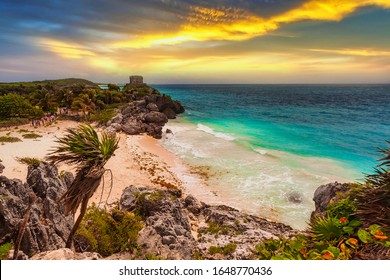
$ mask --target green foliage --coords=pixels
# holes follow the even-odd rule
[[[209,247],[209,249],[208,249],[210,254],[215,255],[213,254],[218,254],[229,255],[234,253],[236,249],[237,245],[234,243],[230,243],[222,247],[214,246]]]
[[[342,225],[338,219],[330,216],[326,216],[328,217],[320,217],[316,219],[310,224],[311,230],[317,240],[336,240],[340,238],[344,233],[342,227]]]
[[[0,127],[8,127],[22,125],[27,124],[29,123],[29,119],[25,118],[9,118],[5,119],[1,119],[0,122]]]
[[[84,124],[75,129],[67,129],[68,134],[56,141],[59,145],[56,149],[49,154],[48,159],[56,163],[61,162],[65,162],[71,164],[75,164],[79,166],[91,166],[97,164],[104,165],[113,154],[118,147],[119,139],[114,135],[103,132],[100,140],[97,133],[90,124]]]
[[[21,142],[22,140],[17,137],[7,136],[0,136],[0,142],[5,143],[5,142],[10,143]]]
[[[21,158],[17,158],[17,160],[19,163],[26,164],[35,168],[37,168],[40,164],[41,162],[42,161],[36,158],[30,157],[23,157]]]
[[[132,213],[122,210],[114,209],[108,212],[93,205],[87,209],[88,210],[78,230],[77,229],[75,240],[87,240],[87,243],[90,250],[97,252],[103,256],[108,256],[112,254],[124,251],[132,251],[136,248],[138,233],[142,228],[141,217],[137,216]]]
[[[16,117],[21,118],[27,118],[32,117],[38,114],[39,110],[33,107],[25,97],[15,94],[8,94],[0,97],[0,118],[12,118]]]
[[[231,229],[232,228],[230,228],[226,226],[222,226],[217,224],[213,222],[208,222],[208,228],[204,229],[201,230],[201,233],[208,234],[221,234],[225,235],[228,234]]]
[[[13,244],[11,243],[5,243],[0,245],[0,260],[4,260],[7,259],[8,253],[13,247]]]
[[[42,135],[35,133],[26,133],[28,134],[23,134],[22,137],[26,139],[34,139],[42,137]]]
[[[357,199],[357,208],[356,213],[366,226],[375,223],[380,225],[390,232],[390,157],[390,148],[380,149],[379,150],[383,155],[380,160],[380,164],[376,167],[376,173],[371,175],[366,176],[366,182],[362,186],[362,187],[355,195]]]
[[[111,108],[107,109],[105,109],[96,111],[93,115],[92,113],[90,120],[96,122],[97,122],[100,124],[105,124],[115,116],[115,109]]]

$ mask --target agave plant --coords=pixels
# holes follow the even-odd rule
[[[367,225],[374,223],[381,225],[388,231],[390,231],[390,148],[385,149],[378,149],[385,156],[378,161],[382,162],[375,168],[375,174],[369,175],[366,177],[366,181],[363,188],[361,188],[357,194],[357,209],[356,213],[363,222]]]
[[[86,213],[88,202],[99,186],[103,176],[107,170],[103,167],[114,153],[118,146],[119,139],[114,135],[103,132],[100,139],[95,130],[88,124],[84,124],[75,129],[68,129],[66,135],[56,141],[59,145],[47,156],[47,160],[51,161],[55,164],[62,162],[75,165],[77,169],[75,178],[71,185],[60,199],[60,202],[64,202],[66,214],[70,213],[74,214],[81,203],[80,213],[71,231],[66,243],[66,248],[71,248],[74,235],[81,221]]]

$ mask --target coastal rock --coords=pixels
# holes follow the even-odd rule
[[[159,109],[158,106],[154,103],[149,103],[146,108],[151,111],[157,111],[158,113]]]
[[[122,130],[127,134],[132,135],[140,134],[140,133],[144,132],[140,123],[135,120],[130,120],[124,124],[121,125]]]
[[[30,258],[30,260],[98,260],[103,258],[97,253],[91,252],[78,253],[74,252],[70,249],[66,248],[63,248],[52,251],[48,251],[37,254]]]
[[[64,247],[66,239],[70,232],[73,222],[73,216],[65,216],[63,207],[56,202],[66,190],[72,179],[69,174],[64,173],[63,180],[59,179],[57,168],[50,164],[43,162],[37,167],[28,166],[27,183],[23,184],[20,180],[12,180],[0,175],[0,242],[12,241],[15,240],[19,230],[19,225],[28,206],[29,200],[29,192],[33,191],[37,197],[36,201],[33,205],[29,221],[20,245],[20,250],[30,256],[43,251],[53,250],[59,248]]]
[[[164,125],[168,120],[167,116],[163,113],[157,112],[151,112],[145,115],[145,121],[148,123],[153,123],[160,124]]]
[[[257,244],[265,239],[286,236],[296,233],[291,227],[246,214],[227,206],[211,206],[199,201],[191,195],[183,197],[180,190],[159,190],[142,187],[129,186],[123,193],[119,204],[121,209],[132,211],[137,210],[142,214],[145,220],[144,228],[139,233],[138,243],[143,256],[150,254],[167,259],[192,259],[195,254],[199,255],[206,259],[250,259]],[[210,247],[222,247],[234,244],[235,250],[226,254],[216,254],[210,253]]]
[[[141,95],[131,91],[129,92],[129,99],[133,100],[123,107],[120,113],[105,124],[107,125],[111,131],[119,129],[128,134],[131,135],[146,133],[151,136],[158,139],[162,137],[162,127],[167,123],[168,119],[175,119],[176,114],[183,113],[184,109],[179,101],[173,101],[170,97],[165,95],[154,94]]]
[[[311,215],[311,219],[315,218],[315,217],[323,215],[327,207],[331,201],[336,202],[335,200],[338,193],[339,194],[346,193],[350,188],[350,184],[346,183],[343,184],[336,182],[332,183],[328,184],[322,185],[316,189],[313,199],[315,203],[315,210]]]
[[[2,174],[5,167],[3,167],[5,166],[1,164],[2,160],[0,158],[0,174]]]
[[[132,210],[136,208],[140,210],[145,219],[145,225],[139,234],[138,243],[141,249],[143,255],[151,254],[160,256],[167,259],[191,259],[193,254],[195,243],[194,237],[190,234],[190,226],[189,221],[183,211],[182,204],[180,200],[181,192],[176,190],[170,190],[164,191],[130,186],[124,190],[120,202],[121,209]]]
[[[176,118],[176,114],[172,108],[166,108],[163,112],[169,120],[170,119],[174,119]]]

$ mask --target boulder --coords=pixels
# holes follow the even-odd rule
[[[19,180],[13,179],[9,179],[0,175],[0,242],[13,241],[16,239],[20,225],[29,203],[29,192],[33,191],[38,198],[33,205],[28,223],[20,245],[20,250],[29,256],[43,251],[54,250],[65,246],[65,242],[69,234],[74,221],[72,216],[65,216],[65,210],[63,206],[58,204],[58,200],[66,190],[72,180],[71,175],[65,173],[60,180],[57,168],[53,165],[43,162],[37,167],[28,166],[27,183],[23,183]]]
[[[163,112],[167,117],[169,119],[174,119],[176,118],[176,114],[172,108],[166,108]]]
[[[121,209],[128,210],[139,209],[145,219],[145,225],[139,234],[138,243],[141,249],[143,255],[151,254],[160,256],[167,259],[191,259],[193,255],[195,245],[195,241],[189,229],[191,229],[188,218],[183,211],[182,204],[180,200],[181,192],[177,190],[159,190],[130,186],[124,190],[120,202]]]
[[[5,167],[3,167],[5,166],[1,164],[2,160],[0,158],[0,174],[2,174]]]
[[[167,116],[165,114],[158,112],[150,112],[145,115],[145,121],[148,123],[165,124],[168,120]]]
[[[146,106],[146,110],[147,109],[150,111],[157,111],[158,113],[159,109],[158,106],[154,103],[150,103]]]
[[[318,216],[319,216],[323,215],[327,207],[333,199],[334,203],[335,202],[336,196],[338,193],[345,193],[350,189],[350,185],[347,183],[342,184],[337,182],[333,182],[335,183],[331,183],[319,186],[315,191],[313,199],[315,203],[315,211],[313,212],[312,213],[311,217],[312,219]]]
[[[124,124],[121,125],[122,130],[126,133],[130,135],[134,135],[139,134],[143,132],[142,125],[138,122],[135,120],[132,119],[130,120]]]

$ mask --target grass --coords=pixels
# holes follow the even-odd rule
[[[98,111],[95,113],[91,115],[91,121],[97,122],[100,124],[105,124],[110,120],[116,115],[114,111],[116,109],[112,108],[108,108],[110,109],[106,109]]]
[[[231,228],[225,226],[221,226],[215,223],[211,222],[208,223],[209,227],[206,229],[204,229],[200,232],[203,234],[221,234],[225,235],[228,234]]]
[[[24,129],[20,129],[16,132],[21,133],[27,133],[31,131]]]
[[[7,259],[8,252],[12,249],[13,245],[12,243],[5,243],[1,245],[0,246],[0,260],[4,260]]]
[[[42,135],[35,133],[26,133],[28,134],[23,134],[22,137],[26,139],[34,139],[42,137]]]
[[[30,166],[34,166],[32,167],[37,168],[41,162],[42,161],[36,158],[28,157],[23,157],[21,158],[17,158],[17,160],[19,163],[26,164]]]
[[[0,142],[5,143],[9,143],[22,142],[22,140],[21,139],[17,137],[5,136],[0,136]]]
[[[12,118],[8,119],[0,120],[0,127],[8,127],[27,124],[29,123],[29,120],[26,118]]]
[[[209,253],[213,255],[216,254],[230,255],[231,254],[235,252],[237,245],[234,243],[230,243],[222,247],[214,246],[209,247]]]

